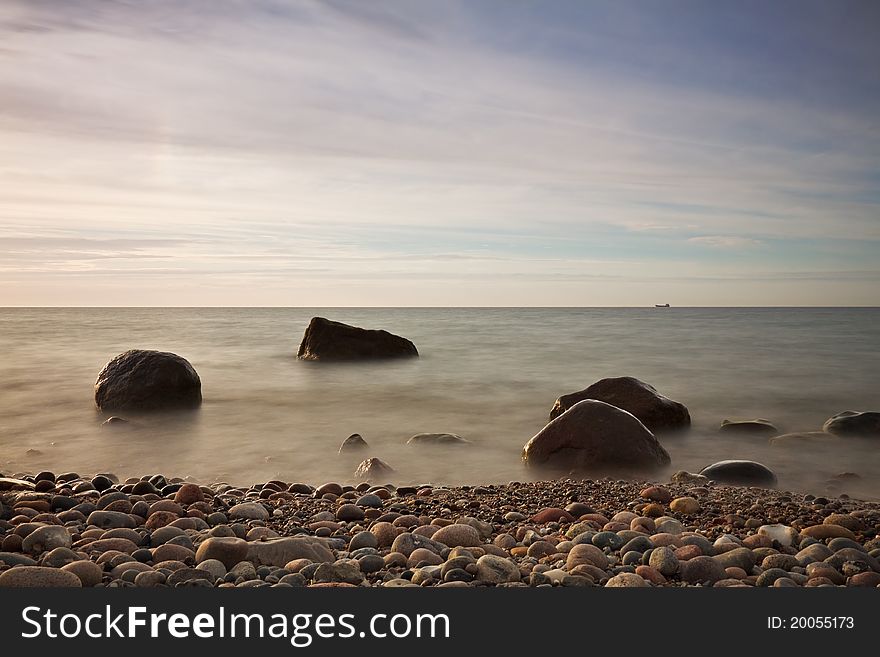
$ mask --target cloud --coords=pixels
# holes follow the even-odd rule
[[[688,238],[687,243],[695,245],[721,249],[750,249],[762,246],[765,244],[760,240],[741,236],[710,235]]]

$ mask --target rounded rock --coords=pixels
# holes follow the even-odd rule
[[[201,562],[211,559],[215,559],[221,562],[228,570],[248,557],[249,545],[245,540],[235,537],[213,537],[207,539],[200,544],[195,554],[196,562],[200,564]]]
[[[26,536],[22,542],[22,551],[37,554],[50,551],[59,547],[69,548],[72,543],[71,536],[67,529],[63,526],[57,525],[49,525],[38,528]]]
[[[271,517],[268,511],[263,504],[252,502],[244,502],[235,505],[229,509],[228,514],[231,519],[251,520],[267,520]]]
[[[343,504],[336,510],[336,518],[343,522],[350,522],[363,520],[365,516],[365,513],[363,509],[355,504]]]
[[[500,584],[520,581],[521,577],[520,571],[516,564],[506,558],[489,554],[480,557],[476,563],[476,578],[483,583],[492,584]]]
[[[620,573],[612,577],[606,582],[605,587],[612,588],[622,588],[647,587],[651,585],[646,580],[636,573],[632,573],[624,572],[625,573]]]
[[[92,561],[84,560],[79,560],[67,564],[61,567],[61,570],[72,573],[79,578],[83,587],[93,587],[102,582],[103,571],[102,568]]]
[[[433,534],[432,539],[449,547],[475,547],[480,546],[482,542],[478,531],[470,525],[460,524],[453,524],[441,528]]]
[[[82,588],[82,580],[74,573],[67,570],[37,566],[18,566],[0,573],[0,588],[8,587],[13,588],[57,588],[61,587],[70,588]]]

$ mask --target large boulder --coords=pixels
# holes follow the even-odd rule
[[[826,420],[823,426],[824,431],[840,436],[880,437],[880,412],[866,412],[844,411]]]
[[[726,460],[714,463],[702,469],[699,474],[719,483],[750,486],[771,487],[776,485],[777,479],[772,470],[757,462],[746,460]]]
[[[679,430],[688,428],[691,423],[689,412],[685,406],[662,395],[652,386],[633,377],[617,377],[602,379],[583,390],[558,397],[550,413],[550,420],[554,419],[581,401],[591,399],[603,402],[627,411],[636,417],[652,432]]]
[[[318,317],[313,317],[305,332],[296,357],[302,360],[321,361],[347,361],[418,357],[418,352],[415,346],[410,340],[390,333],[384,330],[371,330],[360,328]]]
[[[653,469],[670,463],[670,457],[651,432],[632,414],[605,402],[588,399],[577,403],[549,423],[524,446],[522,457],[527,466],[562,466],[577,470],[593,470],[610,467]]]
[[[193,366],[185,359],[173,353],[135,349],[118,355],[104,366],[95,383],[95,403],[101,411],[115,411],[119,410],[142,411],[194,408],[201,404],[201,381]]]

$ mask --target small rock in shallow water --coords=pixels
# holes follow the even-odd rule
[[[421,433],[413,436],[405,443],[410,446],[433,445],[469,445],[469,441],[456,434],[444,433]]]
[[[371,457],[361,462],[356,469],[354,473],[354,477],[361,480],[370,481],[376,481],[390,478],[397,473],[392,467],[380,459],[375,457]]]
[[[355,433],[351,435],[342,442],[338,451],[339,454],[358,451],[368,448],[368,444],[360,434]]]
[[[704,468],[699,474],[721,483],[739,485],[772,487],[776,485],[777,481],[776,475],[767,467],[757,462],[745,460],[727,460],[714,463]]]
[[[828,419],[823,426],[824,431],[840,436],[880,437],[880,412],[866,412],[844,411]]]
[[[719,432],[727,434],[734,434],[764,436],[774,436],[779,434],[777,427],[767,420],[762,418],[758,418],[747,420],[731,420],[727,419],[723,420],[719,428]]]

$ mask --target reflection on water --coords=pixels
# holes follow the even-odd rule
[[[530,478],[519,462],[522,445],[543,426],[555,398],[608,376],[635,375],[689,407],[695,426],[689,434],[659,437],[672,457],[671,470],[696,470],[717,459],[740,458],[760,460],[778,472],[781,487],[822,491],[828,478],[846,471],[862,476],[841,488],[852,495],[880,496],[880,456],[873,442],[844,440],[774,448],[763,438],[717,434],[722,418],[766,417],[785,431],[818,430],[826,418],[845,409],[877,410],[880,311],[874,309],[1,309],[0,319],[0,471],[75,470],[84,473],[111,471],[123,476],[155,472],[240,483],[278,478],[290,481],[348,480],[363,456],[378,456],[398,470],[401,482],[488,483]],[[105,416],[95,411],[92,396],[95,377],[108,359],[133,347],[173,351],[189,359],[202,377],[204,404],[198,413],[136,417],[129,425],[100,428]],[[423,357],[417,360],[353,365],[298,362],[294,354],[310,317],[317,314],[367,327],[384,328],[413,339]],[[405,446],[406,439],[418,432],[455,432],[473,441],[470,447],[453,449]],[[336,454],[341,440],[356,431],[371,444],[366,454]]]

